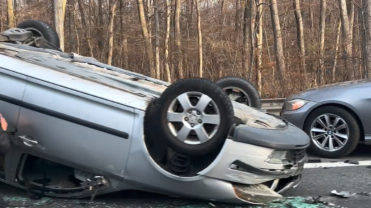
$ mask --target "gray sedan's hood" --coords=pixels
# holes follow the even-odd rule
[[[249,106],[232,101],[232,102],[234,109],[235,116],[241,119],[243,123],[250,126],[258,128],[275,129],[281,129],[286,128],[287,124],[281,119],[277,117],[267,114]]]
[[[369,87],[371,86],[371,79],[362,79],[364,80],[360,80],[344,82],[326,85],[319,87],[309,89],[295,94],[287,98],[286,100],[298,99],[298,98],[317,102],[318,101],[319,101],[333,97],[334,94],[338,95],[336,96],[342,95],[344,96],[349,93],[353,93],[353,90],[358,88]]]

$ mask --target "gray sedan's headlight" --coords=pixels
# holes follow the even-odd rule
[[[295,100],[286,101],[284,105],[284,110],[289,111],[293,111],[297,110],[301,108],[308,103],[308,101],[299,99],[295,99]]]

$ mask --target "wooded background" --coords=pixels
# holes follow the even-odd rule
[[[371,50],[371,0],[0,0],[0,27],[2,31],[16,25],[25,19],[40,19],[54,26],[61,39],[61,48],[66,52],[73,52],[92,57],[109,64],[171,82],[179,78],[200,77],[216,80],[225,76],[240,76],[250,80],[259,90],[263,98],[271,98],[284,97],[305,89],[331,83],[367,78],[370,72]]]

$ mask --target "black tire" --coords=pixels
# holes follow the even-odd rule
[[[147,134],[156,135],[158,143],[164,141],[170,148],[179,153],[188,156],[201,156],[210,153],[219,149],[223,144],[233,123],[234,112],[232,104],[230,100],[220,87],[210,80],[198,78],[193,78],[191,79],[182,79],[175,82],[166,89],[154,105],[155,111],[153,115],[156,121],[146,127]],[[167,116],[168,110],[172,102],[180,95],[187,92],[196,92],[201,93],[210,97],[219,110],[220,120],[219,126],[214,135],[206,142],[195,145],[188,144],[179,140],[171,131],[168,122]],[[189,110],[183,109],[184,112]]]
[[[231,76],[229,77],[225,77],[220,79],[215,83],[219,86],[229,95],[230,94],[229,90],[227,91],[226,92],[226,88],[232,87],[234,88],[238,88],[245,92],[247,95],[249,100],[247,104],[248,106],[253,107],[259,109],[261,108],[261,98],[258,91],[252,83],[245,79],[238,77]],[[235,101],[240,103],[242,103],[237,100]]]
[[[59,48],[60,48],[60,40],[58,35],[51,26],[47,23],[43,21],[39,20],[25,20],[17,25],[17,28],[19,28],[31,31],[32,33],[33,31],[34,36],[40,37],[40,36],[44,38],[49,42],[55,46]]]
[[[310,136],[311,140],[311,144],[308,149],[308,150],[321,157],[328,158],[339,158],[344,157],[348,155],[353,152],[359,143],[361,132],[359,125],[357,121],[353,115],[347,110],[340,107],[332,106],[324,106],[326,107],[321,107],[317,109],[310,114],[306,120],[304,127],[304,131]],[[324,114],[332,114],[338,116],[344,120],[349,128],[349,136],[347,141],[343,147],[339,150],[331,152],[329,151],[323,150],[316,146],[312,139],[310,129],[311,131],[311,126],[317,117]]]
[[[157,161],[162,161],[165,157],[167,155],[167,151],[168,147],[164,142],[157,142],[163,138],[157,138],[156,134],[153,134],[152,124],[156,122],[157,122],[157,120],[155,116],[155,106],[157,102],[157,100],[152,100],[147,107],[144,118],[144,130],[145,142],[148,150],[153,160]]]

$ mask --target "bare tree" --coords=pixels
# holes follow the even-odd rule
[[[298,0],[294,0],[293,4],[295,11],[295,15],[297,31],[297,39],[300,50],[301,67],[303,68],[303,73],[305,78],[306,73],[305,58],[305,52],[304,33],[303,23],[300,6],[300,1]]]
[[[336,76],[336,72],[337,56],[340,41],[341,27],[341,20],[339,20],[338,27],[337,26],[336,40],[335,51],[334,55],[334,59],[332,71],[332,81],[335,82]]]
[[[82,0],[78,0],[78,4],[80,12],[82,23],[83,25],[87,25],[88,24],[86,18],[87,20],[85,12],[85,6]],[[84,32],[85,30],[85,34],[88,46],[89,54],[92,57],[94,57],[93,52],[91,41],[89,34],[85,29]]]
[[[371,70],[371,3],[367,0],[362,0],[362,7],[363,25],[364,33],[363,38],[364,36],[362,43],[365,47],[363,51],[364,51],[364,56],[363,54],[364,59],[364,63],[365,67],[366,75],[367,78],[370,77],[371,73],[370,74]]]
[[[272,23],[273,29],[275,50],[276,56],[277,73],[278,77],[283,84],[285,80],[284,74],[285,76],[285,64],[284,53],[283,48],[281,31],[279,17],[277,5],[277,1],[275,0],[270,0],[270,6]],[[282,85],[283,89],[285,89],[285,85]]]
[[[248,76],[249,81],[251,78],[251,74],[253,67],[254,59],[255,41],[256,30],[255,29],[256,11],[256,4],[255,0],[250,0],[250,38],[250,49],[250,64]]]
[[[170,82],[171,82],[171,77],[169,63],[169,41],[170,35],[171,11],[171,0],[166,0],[166,28],[165,45],[165,68],[167,75],[167,81]]]
[[[53,1],[54,5],[54,19],[55,29],[59,37],[60,41],[60,47],[63,51],[64,49],[64,25],[65,15],[65,11],[67,0],[55,0]]]
[[[350,64],[348,58],[349,60],[352,56],[352,51],[351,36],[349,26],[349,21],[347,11],[346,0],[339,0],[340,15],[342,24],[342,33],[344,48],[344,57],[346,72],[344,73],[343,78],[348,79],[349,77],[349,72],[351,69]]]
[[[249,39],[249,33],[251,26],[250,24],[249,26],[249,17],[250,19],[249,12],[249,7],[248,0],[244,0],[243,2],[244,8],[243,27],[243,39],[242,58],[242,67],[244,71],[245,74],[248,74],[249,70],[248,63],[248,57]]]
[[[154,5],[155,23],[155,30],[156,28],[155,35],[155,53],[156,57],[155,61],[156,69],[156,77],[157,79],[161,79],[160,59],[160,50],[159,52],[160,42],[159,40],[160,36],[160,31],[159,14],[159,7],[158,0],[154,0]]]
[[[181,79],[184,77],[183,72],[183,60],[181,44],[181,40],[180,25],[180,13],[181,1],[179,0],[175,0],[175,39],[176,44],[177,48],[178,65],[177,69],[179,74],[179,78]]]
[[[123,61],[122,66],[126,69],[128,69],[128,49],[127,38],[125,32],[125,27],[124,29],[125,24],[124,11],[125,5],[125,1],[127,0],[120,0],[120,31],[122,38],[121,48],[120,49],[122,58],[120,59]]]
[[[199,4],[198,0],[195,0],[197,15],[197,23],[198,41],[199,59],[199,76],[202,77],[203,77],[203,63],[202,46],[202,37],[201,24],[201,20]]]
[[[325,37],[326,19],[326,0],[321,0],[321,6],[320,25],[320,75],[321,73],[319,81],[320,84],[325,82],[325,78],[324,59],[324,53]]]
[[[151,77],[155,77],[156,73],[154,66],[153,60],[152,45],[151,38],[149,35],[148,31],[148,27],[147,23],[144,9],[143,0],[137,0],[139,13],[139,16],[142,29],[142,33],[146,47],[150,69],[150,75]]]
[[[258,90],[261,96],[262,88],[262,56],[263,38],[263,5],[259,3],[263,3],[264,3],[264,0],[257,0],[258,5],[259,4],[258,11],[258,20],[257,43],[257,67],[256,65],[257,73],[257,82]]]
[[[14,8],[13,0],[7,0],[7,6],[8,22],[8,26],[9,28],[13,28],[15,27],[15,23]]]
[[[113,45],[114,39],[114,30],[113,28],[114,24],[114,20],[116,12],[116,7],[117,1],[115,0],[110,0],[113,1],[110,5],[110,19],[108,28],[109,36],[108,47],[107,64],[110,65],[112,64]]]

